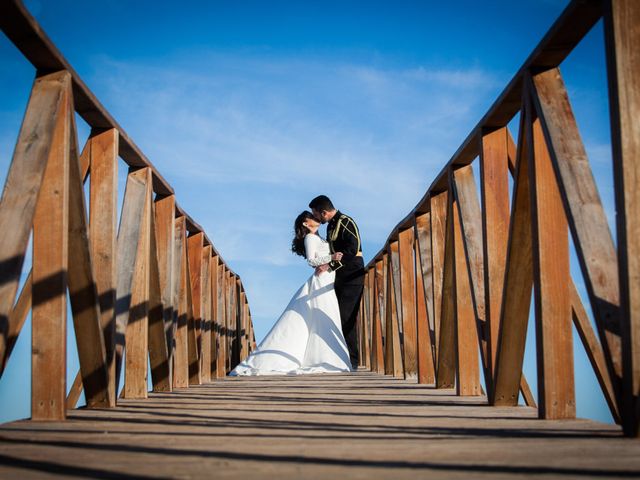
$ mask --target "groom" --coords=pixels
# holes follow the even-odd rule
[[[335,292],[339,305],[343,333],[348,347],[352,369],[357,369],[359,361],[356,322],[364,286],[365,270],[358,227],[352,218],[336,210],[330,199],[323,194],[313,199],[309,204],[313,214],[319,222],[323,224],[328,222],[327,231],[327,239],[332,253],[343,252],[342,261],[333,261],[327,266],[317,267],[321,271],[330,269],[336,272],[335,283]]]

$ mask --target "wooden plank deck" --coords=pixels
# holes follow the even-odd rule
[[[351,374],[291,377],[228,378],[211,384],[155,394],[144,400],[122,400],[116,410],[77,410],[70,413],[68,421],[40,423],[21,421],[0,425],[0,478],[328,478],[538,478],[640,477],[640,445],[636,440],[623,438],[618,427],[585,420],[537,421],[535,410],[527,407],[486,407],[483,397],[456,397],[451,390],[441,390],[367,372]]]

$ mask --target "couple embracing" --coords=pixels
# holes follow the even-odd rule
[[[335,208],[328,196],[320,195],[312,200],[309,205],[311,212],[305,210],[296,218],[294,226],[295,233],[291,251],[306,258],[307,263],[316,270],[295,294],[282,314],[255,351],[232,371],[229,375],[273,375],[356,371],[358,364],[358,349],[356,321],[364,284],[364,265],[359,231],[355,221]],[[320,224],[327,223],[327,240],[323,239],[317,234]]]

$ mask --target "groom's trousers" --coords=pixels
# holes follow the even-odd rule
[[[362,257],[355,257],[353,261],[346,265],[336,271],[336,277],[334,287],[339,306],[343,333],[349,352],[350,359],[353,366],[357,366],[359,362],[359,351],[356,324],[360,303],[363,292],[365,275],[364,264]]]

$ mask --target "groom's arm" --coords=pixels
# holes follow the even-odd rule
[[[345,215],[344,217],[340,219],[341,225],[341,250],[343,254],[343,261],[349,262],[358,255],[361,250],[361,241],[358,227],[353,219]]]

